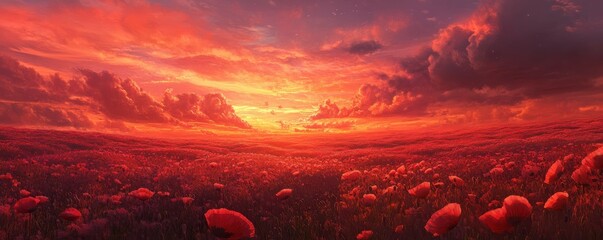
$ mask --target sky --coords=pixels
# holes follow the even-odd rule
[[[151,129],[211,132],[270,132],[291,133],[357,131],[374,131],[431,126],[449,126],[553,120],[603,116],[603,2],[588,0],[490,0],[486,1],[450,0],[431,0],[317,1],[303,0],[213,1],[87,0],[51,1],[9,0],[0,2],[0,124],[6,125],[125,131],[145,131]]]

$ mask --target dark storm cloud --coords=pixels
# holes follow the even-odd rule
[[[206,122],[245,128],[252,127],[236,115],[232,107],[221,94],[209,94],[202,96],[193,93],[174,95],[167,91],[162,102],[156,100],[137,85],[133,80],[120,78],[106,71],[96,72],[85,69],[79,70],[79,78],[66,81],[55,75],[47,79],[43,77],[34,70],[20,65],[16,60],[0,56],[0,123],[18,125],[33,125],[70,126],[80,128],[93,127],[93,122],[88,118],[92,115],[99,113],[106,118],[105,122],[118,123],[120,121],[146,123],[152,123],[195,124],[191,122]]]
[[[21,66],[18,62],[10,58],[0,56],[0,98],[4,100],[19,101],[64,101],[67,97],[66,89],[68,84],[56,76],[52,76],[49,82],[45,79],[33,69]]]
[[[405,58],[400,61],[401,74],[390,76],[382,74],[377,77],[383,80],[382,84],[365,84],[359,89],[358,98],[350,108],[342,108],[331,102],[325,102],[313,117],[315,119],[331,117],[426,114],[428,107],[436,103],[451,102],[481,103],[495,105],[510,105],[526,100],[578,92],[590,93],[602,91],[596,80],[603,76],[603,1],[578,0],[574,1],[564,0],[551,1],[545,0],[526,1],[516,0],[487,1],[465,22],[449,26],[441,30],[432,43],[431,47],[412,57]]]
[[[206,122],[212,122],[244,128],[252,128],[249,124],[238,117],[235,112],[232,106],[228,104],[225,97],[221,94],[207,94],[202,96],[193,93],[183,94],[173,94],[171,90],[169,90],[164,93],[163,105],[166,112],[175,117],[183,121]]]
[[[94,104],[98,105],[100,111],[110,118],[124,120],[140,122],[166,122],[170,119],[163,110],[162,105],[141,89],[136,83],[129,79],[121,79],[106,71],[100,72],[96,72],[89,70],[80,70],[85,82],[85,86],[81,94],[92,98]]]
[[[368,41],[358,42],[351,44],[351,45],[348,50],[349,53],[359,55],[363,55],[370,54],[375,52],[383,47],[379,42],[372,40]]]
[[[65,109],[67,108],[56,107],[51,105],[23,103],[16,103],[0,102],[0,123],[10,125],[26,125],[49,126],[71,127],[80,128],[89,128],[94,126],[94,124],[86,115],[84,111]]]

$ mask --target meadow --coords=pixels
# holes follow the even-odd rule
[[[0,128],[0,239],[217,239],[382,239],[603,239],[603,188],[601,183],[603,154],[603,120],[577,120],[449,130],[433,129],[387,133],[364,133],[272,135],[267,134],[226,136],[205,135],[188,138],[139,137],[91,132]]]

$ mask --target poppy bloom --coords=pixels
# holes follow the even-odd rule
[[[9,173],[5,173],[7,174],[0,174],[0,181],[9,181],[13,179],[12,175]]]
[[[40,200],[37,199],[32,197],[24,197],[26,198],[22,198],[15,203],[13,207],[17,213],[30,213],[36,210],[40,201]]]
[[[395,233],[401,234],[403,232],[404,226],[405,225],[399,224],[401,225],[397,225],[394,230]]]
[[[396,169],[396,173],[397,172],[400,174],[404,174],[406,171],[406,167],[403,165],[402,165]]]
[[[515,162],[511,161],[512,162],[508,162],[504,164],[504,166],[506,169],[510,169],[514,167],[516,165]]]
[[[110,203],[115,204],[121,204],[121,202],[122,196],[120,195],[114,195],[110,196],[108,200],[109,200]]]
[[[31,194],[32,193],[24,189],[21,189],[19,192],[22,197],[29,197]]]
[[[514,225],[518,224],[521,220],[525,219],[530,218],[532,211],[532,206],[526,198],[519,196],[515,195],[511,195],[504,199],[503,204],[503,208],[505,209],[508,223]]]
[[[490,175],[494,176],[502,174],[504,171],[504,169],[499,167],[494,167],[496,168],[493,168],[489,171]]]
[[[390,186],[388,187],[382,191],[382,194],[387,194],[395,192],[395,191],[397,187],[395,186]]]
[[[255,233],[255,229],[251,221],[249,220],[243,215],[241,213],[223,208],[219,209],[211,209],[207,211],[204,215],[209,228],[212,234],[217,237],[221,239],[239,239],[250,238],[254,237]]]
[[[158,191],[157,194],[158,195],[162,197],[169,197],[171,195],[170,192],[168,192]]]
[[[574,158],[574,154],[569,154],[565,156],[564,155],[563,162],[567,162],[566,163],[570,161]]]
[[[82,217],[82,213],[78,210],[74,208],[68,208],[64,210],[59,216],[61,218],[68,221],[75,221]]]
[[[362,203],[366,206],[371,206],[375,203],[377,198],[376,195],[372,194],[364,194],[362,199]]]
[[[558,192],[554,194],[545,202],[544,207],[545,209],[558,210],[562,210],[567,206],[568,202],[569,194],[566,192]]]
[[[601,147],[596,150],[585,157],[581,162],[581,164],[589,167],[593,169],[603,169],[603,147]]]
[[[154,194],[155,193],[146,188],[140,188],[136,190],[130,192],[129,195],[134,197],[140,200],[145,201],[151,198]]]
[[[194,200],[194,198],[188,197],[182,197],[181,200],[184,204],[184,205],[188,205],[192,204],[192,203]]]
[[[589,167],[585,165],[581,165],[581,166],[572,172],[571,178],[576,182],[580,184],[589,184],[591,183],[591,179],[590,177],[591,171],[590,167]]]
[[[479,217],[479,221],[494,233],[502,233],[510,231],[513,227],[507,222],[506,215],[506,210],[503,208],[496,208],[498,209],[491,210],[483,214]]]
[[[357,234],[356,239],[359,240],[365,240],[370,239],[373,234],[373,231],[369,230],[363,230],[361,233]]]
[[[564,168],[562,162],[559,160],[558,160],[553,164],[551,165],[546,174],[544,182],[547,184],[549,184],[554,181],[558,179],[561,173],[563,172]]]
[[[460,219],[461,213],[461,208],[460,204],[456,203],[450,203],[441,209],[432,214],[431,218],[429,219],[424,228],[435,236],[438,236],[444,234],[455,227],[458,223]]]
[[[40,201],[37,203],[42,204],[43,204],[49,201],[49,198],[45,196],[39,195],[41,196],[38,196],[34,197]]]
[[[224,185],[219,183],[214,183],[213,185],[215,190],[220,190],[224,188]]]
[[[286,188],[281,190],[277,193],[276,194],[277,199],[282,200],[288,199],[292,194],[292,191],[294,190]]]
[[[465,184],[464,180],[457,176],[449,176],[449,179],[454,185],[459,187],[464,185]]]
[[[418,198],[426,198],[430,192],[430,188],[431,186],[430,182],[424,182],[420,184],[413,188],[408,190],[409,194]]]
[[[341,179],[343,181],[353,181],[359,179],[361,175],[361,172],[358,170],[352,170],[354,171],[349,171],[342,174]]]

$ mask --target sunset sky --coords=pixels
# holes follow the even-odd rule
[[[410,127],[533,121],[603,116],[603,1],[585,0],[496,0],[492,1],[436,0],[312,1],[308,0],[208,1],[179,0],[171,1],[88,1],[84,0],[49,1],[9,0],[0,2],[0,124],[17,126],[70,127],[95,130],[190,129],[205,131],[325,132],[385,130]]]

